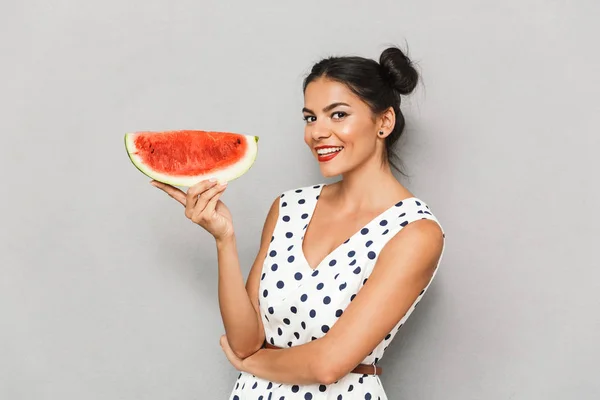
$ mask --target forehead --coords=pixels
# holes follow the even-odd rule
[[[334,102],[345,102],[352,105],[362,101],[344,84],[337,81],[322,77],[321,77],[308,84],[305,91],[304,96],[305,105],[309,108],[311,104],[314,106],[325,106]]]

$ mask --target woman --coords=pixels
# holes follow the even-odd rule
[[[418,73],[400,49],[393,47],[382,52],[379,62],[358,57],[338,57],[325,59],[315,64],[304,83],[305,141],[326,177],[341,175],[342,179],[331,185],[320,184],[286,191],[272,203],[264,225],[260,248],[245,285],[239,264],[231,215],[219,198],[227,185],[208,180],[198,183],[185,193],[168,185],[152,182],[184,205],[187,217],[215,236],[218,253],[220,307],[226,333],[221,339],[221,345],[228,359],[240,373],[229,398],[234,400],[255,399],[271,400],[288,399],[388,399],[380,381],[381,368],[376,365],[394,336],[422,297],[436,273],[444,248],[444,234],[440,225],[425,203],[406,189],[392,174],[392,147],[401,135],[405,124],[400,108],[401,95],[409,94],[417,85]]]

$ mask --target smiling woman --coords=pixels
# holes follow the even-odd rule
[[[384,50],[379,62],[359,57],[331,57],[317,63],[305,80],[303,118],[306,122],[304,140],[319,164],[322,175],[326,177],[341,175],[342,179],[332,185],[318,184],[284,191],[273,203],[263,230],[261,249],[248,278],[247,292],[257,314],[258,325],[243,330],[230,324],[224,349],[233,365],[241,371],[230,396],[231,400],[254,399],[388,399],[379,378],[382,370],[377,364],[397,332],[415,308],[435,276],[443,253],[445,236],[440,224],[426,203],[415,196],[397,181],[391,171],[392,148],[403,132],[405,121],[400,109],[401,96],[410,93],[416,86],[419,76],[406,55],[396,47]]]
[[[397,332],[411,314],[436,275],[444,250],[445,235],[439,222],[425,202],[414,195],[396,179],[391,170],[392,147],[401,135],[405,124],[400,108],[401,95],[409,94],[417,84],[418,76],[410,61],[399,48],[388,48],[381,54],[380,62],[358,57],[334,57],[325,59],[316,64],[304,82],[304,139],[325,177],[340,175],[342,179],[332,184],[319,184],[286,190],[273,201],[263,228],[260,247],[245,285],[241,272],[231,214],[220,198],[226,187],[208,179],[193,186],[185,193],[169,185],[152,182],[185,206],[185,216],[211,233],[216,239],[219,274],[219,305],[226,333],[220,343],[228,360],[240,372],[229,398],[235,400],[388,399],[378,376],[384,371],[377,364]]]
[[[329,131],[336,133],[336,138],[359,150],[360,156],[352,158],[355,163],[361,163],[367,155],[380,157],[382,164],[388,163],[402,174],[400,169],[392,163],[391,159],[396,157],[392,148],[402,134],[405,126],[405,119],[400,109],[401,95],[407,95],[413,91],[418,81],[418,74],[408,57],[399,49],[393,47],[387,49],[381,54],[380,63],[359,57],[333,57],[322,60],[314,66],[304,82],[305,101],[306,106],[302,109],[306,123],[305,139],[308,145],[320,135],[327,135]],[[323,150],[333,147],[344,149],[348,147],[343,143],[318,145],[314,150],[319,156]],[[373,136],[366,136],[362,133],[376,130],[379,125],[378,135],[385,141],[373,141]],[[339,171],[320,165],[326,176],[338,175]],[[313,103],[326,104],[321,110],[314,111]],[[318,157],[321,162],[330,161],[334,157]],[[336,167],[344,169],[341,164],[337,162]]]

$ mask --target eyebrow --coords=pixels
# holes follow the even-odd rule
[[[335,102],[323,108],[323,112],[327,112],[339,106],[346,106],[350,107],[350,105],[346,103],[342,102]],[[302,112],[314,114],[315,113],[311,110],[305,107],[303,107]]]

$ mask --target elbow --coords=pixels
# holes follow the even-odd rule
[[[331,373],[327,373],[320,376],[317,380],[319,384],[325,385],[329,385],[333,384],[339,380],[339,379],[335,374]]]
[[[319,384],[326,385],[330,385],[335,383],[344,376],[343,375],[343,374],[338,373],[335,369],[331,368],[329,369],[325,369],[318,374],[317,379],[316,379]]]
[[[237,350],[232,349],[232,351],[236,356],[237,357],[241,359],[245,359],[249,357],[258,351],[260,349],[235,349]]]
[[[329,359],[329,360],[318,357],[314,370],[315,374],[314,380],[319,384],[326,385],[330,385],[336,382],[340,379],[345,375],[342,371],[339,365],[337,365]]]
[[[232,351],[238,358],[243,359],[249,357],[255,353],[262,348],[262,342],[260,345],[244,346],[231,346]]]
[[[240,337],[233,336],[229,343],[230,347],[232,351],[238,358],[243,359],[247,358],[254,354],[262,348],[264,344],[265,337],[264,332],[260,332],[256,335],[244,335]]]
[[[352,368],[347,368],[348,362],[343,352],[339,352],[335,347],[323,338],[315,341],[319,346],[314,349],[311,365],[313,366],[313,380],[322,385],[330,385],[335,383],[341,379],[350,372]]]
[[[247,349],[244,350],[240,349],[233,349],[234,348],[231,349],[235,356],[239,358],[240,359],[244,359],[248,357],[253,354],[255,353],[253,352],[252,352]]]

